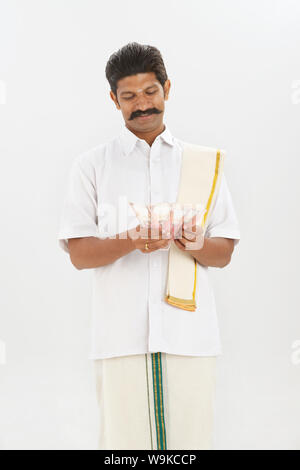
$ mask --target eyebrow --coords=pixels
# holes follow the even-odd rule
[[[132,91],[123,91],[125,92],[121,92],[120,96],[122,96],[126,94],[131,94],[135,92]],[[145,91],[151,88],[156,87],[158,86],[156,84],[152,84],[154,85],[151,85],[146,88],[145,87]]]

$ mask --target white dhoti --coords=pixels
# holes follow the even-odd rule
[[[213,428],[215,409],[215,400],[216,356],[184,356],[158,352],[101,359],[95,360],[97,400],[99,405],[100,424],[99,431],[99,449],[118,450],[130,449],[135,450],[166,450],[171,449],[192,450],[213,449]]]

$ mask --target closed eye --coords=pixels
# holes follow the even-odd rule
[[[152,95],[152,94],[156,93],[157,90],[156,90],[152,92],[147,92],[148,95]],[[125,97],[122,99],[129,100],[133,98],[133,96],[129,97]]]

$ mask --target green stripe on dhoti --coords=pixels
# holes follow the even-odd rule
[[[156,428],[157,444],[157,449],[167,449],[166,440],[166,434],[164,414],[163,389],[162,379],[161,360],[161,352],[151,353],[152,359],[153,388],[154,401],[155,415]]]

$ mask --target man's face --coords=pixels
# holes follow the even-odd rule
[[[121,109],[126,125],[128,128],[138,132],[151,131],[161,126],[165,107],[163,102],[168,99],[168,95],[170,86],[170,82],[168,79],[165,83],[164,89],[156,78],[154,71],[147,73],[140,73],[136,75],[126,77],[118,81],[117,88],[117,98],[110,90],[110,95],[116,105],[117,109]],[[142,114],[146,114],[146,117],[142,117]]]

